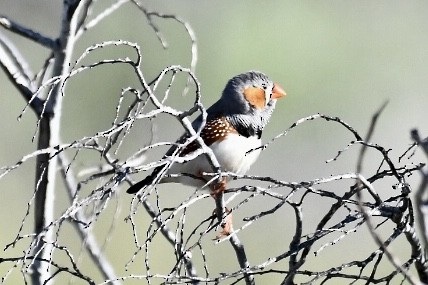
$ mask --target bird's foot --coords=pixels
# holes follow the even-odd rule
[[[222,222],[221,226],[222,228],[222,229],[215,239],[219,239],[223,237],[229,236],[233,231],[232,216],[231,210],[230,210],[227,208],[225,208],[227,215]]]
[[[222,229],[220,233],[216,237],[216,239],[220,239],[220,238],[228,236],[232,233],[233,229],[232,220],[232,215],[230,210],[225,207],[222,202],[224,192],[227,188],[227,181],[226,177],[223,177],[220,182],[211,183],[210,188],[210,192],[211,196],[215,199],[217,205],[217,209],[212,213],[215,213],[218,219],[221,220],[221,225]],[[223,218],[225,212],[227,215]]]
[[[216,199],[220,197],[222,193],[226,190],[227,184],[226,177],[223,177],[221,181],[217,183],[213,183],[210,185],[211,191],[210,193],[213,198]]]

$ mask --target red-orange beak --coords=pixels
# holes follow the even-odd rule
[[[272,91],[272,99],[278,99],[283,97],[286,96],[286,93],[282,87],[275,83],[274,86],[273,90]]]

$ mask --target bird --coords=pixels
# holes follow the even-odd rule
[[[197,131],[202,127],[200,131],[200,136],[204,142],[213,152],[220,166],[222,172],[230,172],[240,175],[245,174],[256,161],[261,151],[261,138],[263,130],[268,123],[276,104],[276,100],[287,95],[282,87],[268,78],[264,73],[257,71],[249,71],[235,76],[228,81],[219,100],[207,109],[207,115],[204,126],[202,115],[195,119],[192,124],[193,128]],[[176,162],[168,167],[162,165],[155,168],[150,175],[130,187],[126,193],[134,194],[147,187],[160,183],[169,183],[173,182],[200,188],[206,186],[212,177],[203,174],[215,172],[206,155],[199,155],[194,158],[183,163]],[[179,151],[178,155],[184,158],[193,154],[201,147],[198,142],[193,141]],[[166,153],[164,157],[169,157],[177,154],[177,148],[191,136],[186,132]],[[225,177],[220,183],[213,182],[208,185],[214,194],[224,191],[229,178]]]

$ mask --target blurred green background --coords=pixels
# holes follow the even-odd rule
[[[397,159],[411,143],[409,133],[412,128],[418,128],[422,135],[428,134],[427,118],[428,96],[428,1],[158,1],[143,1],[145,8],[167,14],[174,14],[187,21],[195,31],[198,45],[198,59],[196,74],[202,86],[203,103],[208,106],[217,100],[227,80],[238,73],[252,69],[263,71],[287,91],[288,96],[279,102],[270,123],[264,133],[265,142],[283,131],[298,119],[317,113],[338,116],[359,131],[362,135],[366,133],[372,114],[388,99],[389,104],[380,118],[372,141],[391,150],[391,157]],[[335,163],[324,163],[352,140],[351,136],[336,124],[317,121],[307,123],[271,145],[261,156],[250,173],[290,181],[302,181],[355,170],[358,147],[353,147]],[[186,67],[190,66],[190,41],[183,27],[171,20],[155,19],[169,46],[165,51],[142,15],[131,5],[126,5],[81,38],[76,47],[75,57],[79,56],[88,46],[105,41],[122,39],[137,43],[143,48],[143,71],[149,81],[167,65],[178,64]],[[137,84],[128,68],[108,66],[93,73],[86,73],[69,83],[64,103],[62,135],[63,141],[71,141],[109,127],[114,117],[115,108],[121,89]],[[3,115],[0,132],[1,139],[0,166],[13,164],[25,154],[32,152],[37,145],[30,140],[36,129],[35,115],[28,111],[19,123],[16,119],[26,104],[4,74],[0,71],[0,111]],[[33,191],[34,177],[34,161],[0,180],[1,194],[0,216],[8,218],[0,220],[0,248],[12,241],[17,232]],[[294,225],[291,208],[262,222],[240,235],[249,252],[250,263],[255,264],[286,250]],[[0,4],[0,14],[51,37],[58,36],[62,1],[2,0]],[[121,266],[131,258],[133,243],[129,225],[122,223],[129,206],[130,197],[120,197],[117,202],[122,206],[107,254],[114,257],[114,265]],[[214,245],[206,241],[211,264],[212,272],[237,270],[238,267],[229,244]],[[49,52],[38,45],[2,30],[15,43],[35,72],[41,67]],[[164,185],[160,191],[165,197],[164,206],[188,195],[193,190],[182,186]],[[328,252],[309,263],[317,268],[334,265],[336,257],[343,255],[343,249],[331,247]],[[94,62],[104,57],[133,56],[129,49],[113,49],[89,55],[88,62]],[[162,248],[166,244],[158,243],[152,253],[155,257],[152,272],[166,270],[175,263],[165,265]],[[323,213],[328,206],[315,203],[305,209],[305,220],[309,221]],[[349,237],[349,245],[358,241],[358,251],[373,243],[363,229],[359,236]],[[183,101],[179,87],[170,94],[171,105],[185,108],[192,98]],[[162,125],[162,119],[158,127],[162,139],[174,140],[181,132],[179,128],[162,132],[168,125]],[[111,220],[105,215],[96,229],[101,241],[107,233]],[[379,155],[368,158],[365,168],[369,174],[378,167]],[[64,194],[57,194],[58,214],[68,205]],[[127,147],[129,152],[136,151],[144,138],[137,136]],[[78,250],[80,244],[70,227],[69,246]],[[378,191],[385,197],[399,194],[380,184]],[[206,217],[214,204],[206,199],[200,207]],[[100,162],[97,157],[83,161],[81,166],[95,166]],[[98,1],[94,14],[113,1]],[[24,233],[32,232],[31,214],[24,226]],[[279,283],[281,276],[272,276],[262,282]],[[411,161],[425,162],[423,155],[418,151]],[[413,176],[408,179],[415,189],[418,185],[419,177]],[[397,245],[397,254],[408,254],[408,248]],[[10,268],[10,264],[0,264],[0,274]],[[291,231],[287,231],[287,218],[290,213]],[[347,187],[335,186],[334,191],[346,191]],[[15,272],[9,280],[10,285],[19,274]],[[249,208],[242,216],[256,213]],[[0,252],[0,256],[9,256],[9,252]],[[167,190],[182,187],[182,191]],[[268,235],[271,239],[262,246]],[[128,274],[121,268],[118,273]],[[143,264],[140,255],[139,266]],[[119,256],[118,251],[126,253]]]

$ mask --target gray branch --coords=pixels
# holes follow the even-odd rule
[[[44,102],[39,97],[33,97],[33,93],[35,92],[37,88],[32,79],[34,75],[30,69],[26,61],[19,51],[13,44],[4,34],[0,33],[0,65],[3,70],[8,77],[10,81],[21,94],[28,103],[32,109],[36,112],[37,115],[40,115],[42,111]]]
[[[12,32],[22,36],[25,38],[29,39],[47,48],[52,50],[56,49],[56,42],[48,37],[41,35],[41,34],[21,25],[11,20],[4,16],[0,15],[0,26],[4,27],[4,28],[9,30]]]

